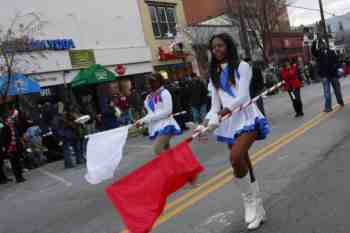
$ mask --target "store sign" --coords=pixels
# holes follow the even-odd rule
[[[277,38],[272,38],[272,44],[273,48],[278,49],[294,49],[303,48],[304,46],[304,42],[303,37],[275,37]]]
[[[30,43],[30,48],[28,49],[35,50],[69,50],[75,48],[75,45],[72,39],[58,39],[54,40],[35,40]]]
[[[88,67],[96,63],[94,52],[93,50],[73,50],[69,51],[70,58],[72,67],[75,68],[83,68]]]
[[[3,43],[3,47],[10,52],[11,51],[15,48],[17,52],[32,52],[36,51],[53,50],[69,50],[75,48],[75,45],[72,39],[64,39],[42,40],[32,40],[19,39],[12,41]]]

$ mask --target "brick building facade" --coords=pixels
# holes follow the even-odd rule
[[[187,21],[188,25],[194,25],[212,18],[222,15],[226,12],[227,9],[226,0],[183,0],[184,8]]]
[[[212,18],[214,18],[224,14],[228,11],[228,8],[232,8],[230,10],[238,9],[239,3],[240,0],[183,0],[184,9],[188,25],[194,25]],[[289,18],[287,8],[284,8],[281,14],[280,19],[280,23],[278,26],[277,30],[281,32],[285,32],[290,30]]]
[[[285,59],[295,59],[299,57],[303,58],[305,54],[304,53],[304,33],[300,32],[283,32],[281,33],[274,33],[271,35],[272,39],[272,45],[273,49],[272,53],[274,54],[274,59],[277,61],[281,61]]]

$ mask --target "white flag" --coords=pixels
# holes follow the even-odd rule
[[[91,184],[99,184],[105,180],[113,178],[115,170],[121,161],[122,157],[123,149],[125,145],[127,139],[129,126],[127,126],[95,134],[89,135],[89,139],[87,147],[87,173],[84,178]]]

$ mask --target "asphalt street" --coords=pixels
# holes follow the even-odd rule
[[[255,144],[251,154],[256,167],[256,172],[262,189],[268,216],[268,222],[256,232],[269,233],[346,233],[350,227],[346,212],[347,205],[350,201],[350,187],[348,183],[350,160],[349,154],[350,148],[350,79],[342,81],[344,98],[349,104],[343,108],[335,107],[335,111],[329,114],[322,113],[323,101],[321,84],[314,84],[301,89],[306,117],[295,119],[290,99],[286,93],[268,97],[265,101],[272,132],[268,139]],[[105,194],[104,189],[112,180],[96,186],[87,184],[83,178],[86,168],[80,167],[70,170],[63,170],[63,162],[58,162],[30,172],[26,175],[28,182],[19,185],[11,184],[0,186],[0,233],[119,233],[123,231],[123,225]],[[168,206],[152,232],[159,233],[232,233],[247,232],[243,220],[243,208],[240,194],[236,188],[230,171],[226,146],[212,140],[207,144],[193,142],[193,150],[206,170],[200,175],[197,187],[187,186],[172,196],[168,201]],[[129,138],[125,151],[125,155],[116,175],[115,179],[125,175],[139,166],[152,159],[151,144],[146,138]],[[174,139],[174,144],[180,141],[185,135]]]

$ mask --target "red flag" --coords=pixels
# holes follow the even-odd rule
[[[159,155],[154,159],[145,165],[139,168],[127,176],[123,178],[106,188],[106,192],[116,208],[128,230],[132,233],[146,233],[151,231],[153,225],[164,209],[167,197],[182,187],[188,182],[194,180],[198,174],[204,169],[194,155],[187,141],[183,142],[175,147]]]

